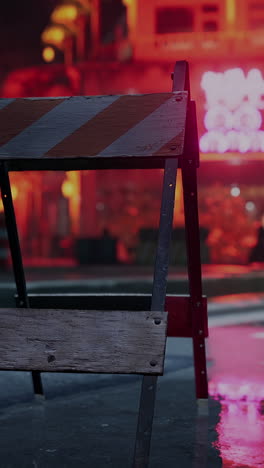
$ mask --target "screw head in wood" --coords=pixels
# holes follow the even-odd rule
[[[154,320],[154,322],[157,326],[158,325],[161,323],[161,319],[157,318]]]

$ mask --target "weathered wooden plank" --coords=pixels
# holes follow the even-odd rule
[[[0,369],[54,371],[71,371],[97,373],[113,373],[162,374],[163,371],[167,321],[167,313],[143,311],[144,312],[112,311],[105,312],[100,311],[41,309],[0,309]]]
[[[183,154],[188,92],[181,92],[118,96],[89,96],[62,98],[38,98],[16,99],[1,105],[0,99],[0,160],[21,159],[109,158],[142,157],[156,156],[161,157],[177,157]]]

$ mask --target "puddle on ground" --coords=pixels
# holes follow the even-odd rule
[[[264,468],[264,332],[264,326],[232,326],[232,327],[211,328],[208,344],[209,357],[213,360],[213,365],[209,371],[209,392],[211,396],[221,402],[221,409],[219,422],[216,428],[218,439],[215,444],[219,451],[222,459],[222,468]]]

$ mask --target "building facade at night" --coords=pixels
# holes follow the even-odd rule
[[[76,30],[69,43],[69,33],[65,40],[68,47],[72,47],[74,39],[82,52],[79,62],[67,48],[66,64],[52,63],[38,67],[12,71],[2,84],[1,93],[2,97],[126,94],[165,92],[172,90],[170,76],[175,60],[189,60],[192,96],[197,105],[201,158],[201,166],[198,170],[200,223],[206,234],[204,238],[208,251],[203,260],[216,263],[247,263],[250,251],[255,242],[258,224],[264,211],[264,187],[263,183],[264,165],[264,68],[262,58],[264,39],[264,0],[222,0],[198,1],[184,0],[123,0],[122,16],[118,17],[109,40],[104,40],[104,2],[94,2],[97,7],[86,12],[87,23],[79,39]],[[152,261],[152,244],[157,227],[162,173],[157,171],[122,171],[92,171],[81,174],[76,172],[55,174],[47,173],[32,173],[26,183],[22,174],[12,174],[13,191],[23,249],[28,258],[40,256],[49,258],[61,255],[71,258],[75,255],[75,244],[82,238],[97,239],[107,231],[110,236],[118,239],[118,255],[121,260],[145,264]],[[181,184],[179,179],[176,197],[175,228],[181,233],[183,225],[183,214],[181,198]],[[81,16],[86,5],[84,0],[78,5]],[[46,37],[44,47],[52,48],[52,41]],[[82,42],[86,30],[89,30],[89,41]],[[41,217],[41,226],[36,222]],[[39,239],[33,244],[34,236]]]

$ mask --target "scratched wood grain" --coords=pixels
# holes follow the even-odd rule
[[[163,370],[167,322],[167,313],[130,311],[95,311],[51,309],[15,309],[0,309],[0,369],[17,370],[70,371],[97,373],[113,373],[162,374]]]
[[[138,157],[155,156],[162,157],[182,155],[184,147],[184,139],[188,92],[183,92],[117,96],[80,96],[65,98],[34,98],[4,99],[0,100],[0,159],[4,160],[15,159],[50,159],[85,158]]]

